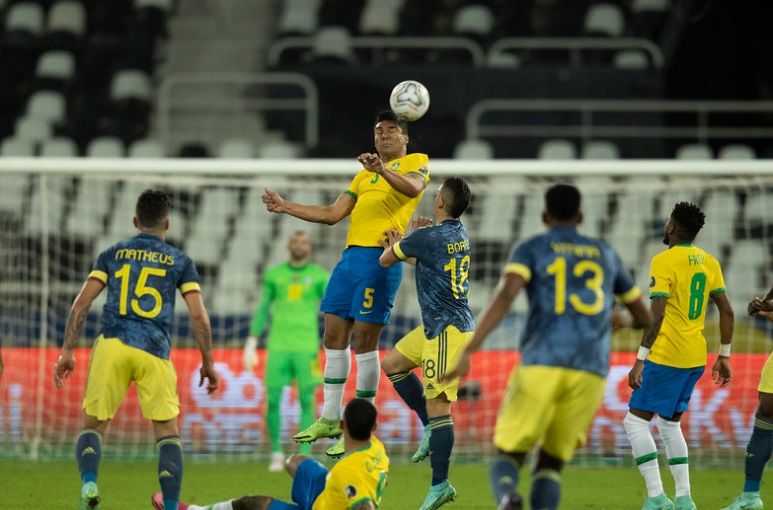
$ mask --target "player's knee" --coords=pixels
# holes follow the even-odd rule
[[[266,496],[246,496],[232,501],[232,506],[233,510],[267,510],[273,498]]]
[[[771,421],[773,421],[773,394],[767,393],[762,393],[760,396],[760,400],[756,415]]]

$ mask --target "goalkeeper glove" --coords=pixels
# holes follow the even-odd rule
[[[255,335],[250,335],[247,339],[245,344],[243,356],[244,368],[247,371],[252,371],[259,361],[257,350],[258,339]]]

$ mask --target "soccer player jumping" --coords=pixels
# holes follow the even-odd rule
[[[357,159],[363,166],[346,190],[330,206],[302,205],[285,200],[275,192],[267,189],[262,198],[268,211],[289,214],[302,220],[333,225],[351,215],[346,247],[339,262],[334,269],[320,306],[325,318],[324,344],[326,352],[324,375],[324,406],[322,416],[308,428],[292,437],[298,443],[314,442],[319,438],[340,436],[341,431],[338,425],[345,384],[351,369],[350,339],[352,335],[357,367],[356,396],[374,401],[380,377],[380,364],[377,350],[379,337],[389,318],[402,275],[401,264],[384,269],[378,262],[383,249],[378,242],[384,240],[384,232],[391,230],[405,231],[429,181],[428,157],[424,154],[407,154],[408,135],[407,124],[390,111],[378,113],[373,129],[375,146],[379,154],[363,153]],[[337,456],[343,454],[343,439],[328,450],[328,455]]]
[[[652,259],[650,273],[650,307],[654,324],[644,332],[635,363],[629,373],[628,384],[634,390],[629,403],[630,409],[623,422],[638,468],[645,480],[648,496],[642,510],[695,510],[696,506],[691,497],[688,464],[688,448],[680,426],[681,417],[686,410],[695,385],[704,372],[707,359],[707,347],[703,332],[708,299],[712,299],[718,308],[721,343],[718,357],[712,368],[712,379],[723,388],[730,383],[732,374],[729,363],[730,346],[733,336],[734,314],[727,296],[721,268],[714,257],[692,244],[705,221],[705,216],[696,205],[681,201],[675,205],[665,225],[664,242],[669,248]],[[676,494],[673,504],[664,493],[657,458],[656,445],[650,430],[650,422],[655,414],[659,415],[656,424],[664,443],[670,469],[675,481]]]

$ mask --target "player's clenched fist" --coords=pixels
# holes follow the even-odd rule
[[[262,196],[262,200],[266,207],[269,212],[274,212],[279,213],[284,212],[284,204],[285,202],[279,194],[273,191],[268,188],[265,188],[265,192]]]
[[[75,358],[73,352],[69,350],[63,350],[61,355],[55,365],[54,376],[55,384],[57,388],[63,388],[63,378],[69,378],[75,367]]]

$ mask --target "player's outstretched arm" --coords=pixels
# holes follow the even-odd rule
[[[444,375],[444,379],[448,380],[458,377],[465,377],[470,371],[472,354],[477,351],[491,332],[505,317],[517,295],[526,283],[523,277],[514,273],[505,273],[500,279],[491,301],[476,322],[476,327],[473,337],[463,353],[454,369]]]
[[[664,317],[667,298],[662,296],[657,296],[650,299],[650,312],[652,319],[651,325],[644,330],[637,358],[632,368],[629,372],[628,381],[628,385],[633,389],[637,389],[641,387],[642,375],[644,365],[644,361],[649,353],[660,331]]]
[[[265,192],[262,196],[262,200],[269,212],[280,213],[284,213],[306,221],[333,225],[350,215],[356,203],[356,199],[346,193],[342,193],[334,203],[328,206],[308,205],[299,204],[285,200],[277,193],[265,187]]]
[[[728,386],[732,378],[732,371],[729,364],[730,348],[733,339],[734,319],[734,313],[726,293],[721,292],[711,295],[712,299],[716,305],[719,313],[720,344],[720,353],[712,369],[712,379],[722,387]]]
[[[206,388],[208,393],[212,393],[217,389],[219,384],[218,377],[214,368],[214,362],[212,350],[212,339],[210,321],[208,313],[203,303],[201,294],[197,292],[189,292],[183,295],[188,307],[194,336],[200,350],[202,361],[202,365],[200,369],[200,379],[199,386],[202,386],[205,379],[209,380]]]
[[[391,187],[402,194],[412,198],[418,197],[425,188],[427,184],[426,180],[421,176],[415,173],[411,173],[406,175],[396,172],[386,167],[378,154],[368,153],[364,153],[356,157],[366,170],[379,174],[389,183]]]
[[[94,299],[102,292],[104,285],[102,282],[94,279],[88,279],[84,284],[81,290],[73,303],[66,325],[65,334],[61,354],[54,368],[54,379],[57,388],[63,388],[63,379],[70,376],[75,367],[75,359],[73,351],[81,332],[82,328]]]
[[[393,229],[384,232],[385,240],[378,240],[379,243],[384,249],[379,259],[380,267],[390,267],[402,261],[395,252],[393,247],[403,239],[403,235],[398,231]]]

